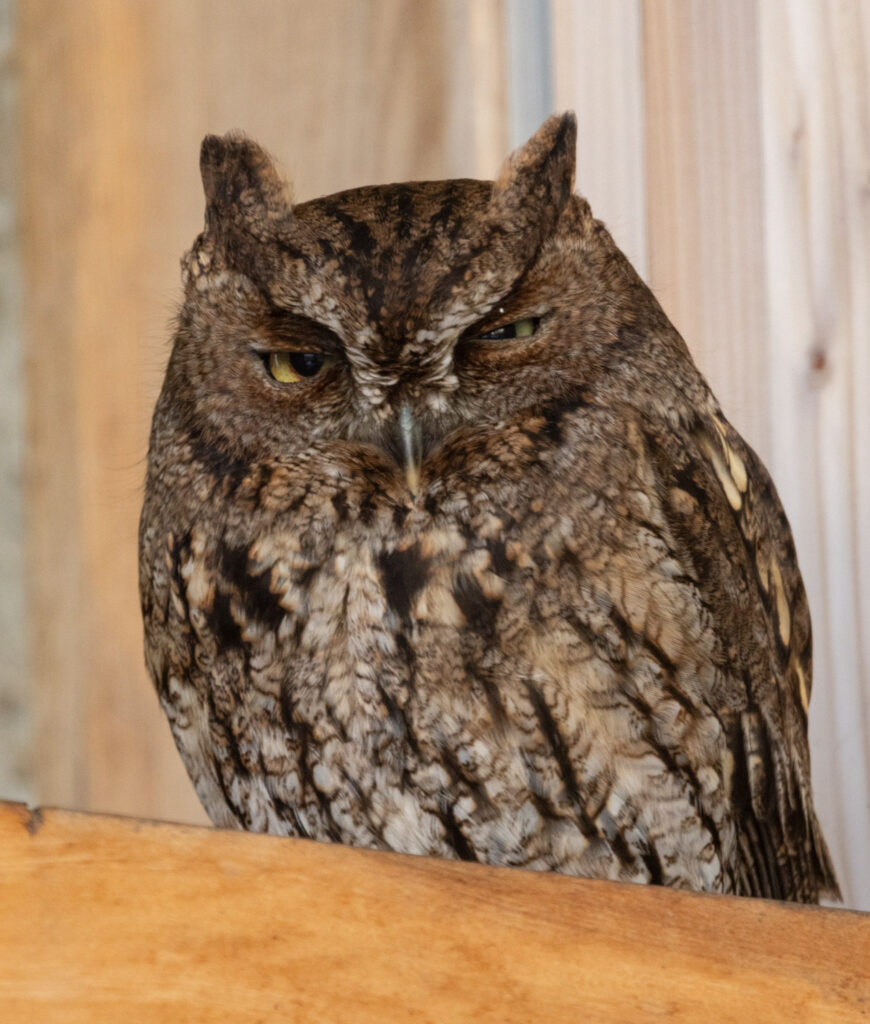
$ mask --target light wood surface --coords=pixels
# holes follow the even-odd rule
[[[870,915],[709,896],[370,852],[308,842],[55,811],[29,812],[23,805],[0,805],[0,1000],[4,1020],[91,1024],[177,1020],[194,1021],[417,1022],[510,1024],[596,1022],[830,1022],[866,1021],[870,1002]]]
[[[643,19],[641,0],[552,0],[552,16],[554,97],[556,109],[575,109],[578,121],[576,189],[589,201],[596,216],[602,220],[642,277],[648,275],[647,212],[644,102]]]
[[[765,341],[765,277],[761,179],[761,140],[759,131],[758,4],[755,0],[730,0],[726,3],[688,3],[683,0],[658,0],[643,6],[649,282],[673,322],[684,338],[735,426],[765,458],[770,448],[770,411],[766,387],[772,370]]]

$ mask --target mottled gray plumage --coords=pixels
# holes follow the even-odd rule
[[[295,206],[264,151],[243,137],[207,138],[201,150],[207,225],[184,262],[185,293],[165,382],[154,416],[139,544],[147,664],[197,792],[216,825],[581,875],[810,901],[837,888],[812,804],[806,729],[811,677],[810,619],[788,524],[764,466],[727,422],[676,331],[586,203],[572,193],[576,127],[570,115],[552,118],[506,163],[496,183],[462,180],[362,188]]]

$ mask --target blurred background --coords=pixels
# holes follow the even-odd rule
[[[242,128],[279,157],[301,200],[356,185],[393,180],[494,175],[503,157],[555,109],[574,108],[579,116],[578,186],[651,286],[685,338],[731,419],[772,470],[794,530],[815,623],[815,681],[810,718],[816,800],[849,906],[870,909],[870,597],[862,591],[870,582],[870,2],[858,0],[282,0],[0,0],[0,798],[193,822],[204,821],[143,667],[137,587],[136,536],[149,422],[168,352],[170,323],[179,293],[178,259],[201,228],[203,204],[197,164],[202,135]]]

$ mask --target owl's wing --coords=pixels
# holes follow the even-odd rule
[[[723,673],[729,680],[729,695],[709,694],[709,703],[723,725],[732,762],[731,799],[738,843],[735,885],[741,894],[815,902],[820,894],[839,896],[831,861],[812,806],[807,728],[807,714],[812,680],[812,652],[809,608],[788,523],[773,484],[763,464],[715,407],[698,417],[690,438],[647,426],[646,441],[659,486],[663,510],[678,550],[674,553],[691,574],[718,638]]]

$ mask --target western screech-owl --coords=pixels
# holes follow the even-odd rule
[[[579,875],[808,901],[837,889],[812,802],[807,737],[811,668],[810,618],[789,528],[770,478],[757,457],[729,425],[678,334],[585,201],[572,193],[576,122],[571,114],[553,117],[506,162],[496,182],[451,180],[360,188],[295,206],[265,152],[242,136],[206,137],[201,152],[207,223],[184,262],[185,294],[163,389],[154,416],[140,535],[141,593],[148,667],[198,795],[216,825]]]

